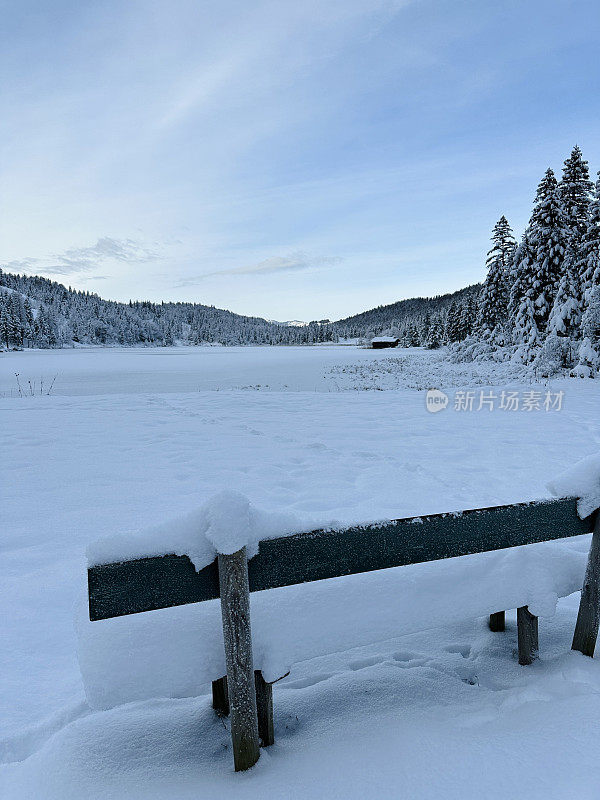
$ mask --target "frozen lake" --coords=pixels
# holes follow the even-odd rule
[[[325,379],[325,371],[332,366],[378,361],[398,351],[364,349],[353,346],[322,346],[308,347],[209,347],[129,348],[85,348],[12,353],[0,355],[0,393],[16,394],[15,372],[19,372],[21,385],[28,391],[28,381],[34,381],[39,389],[41,378],[47,387],[56,375],[52,394],[56,395],[121,394],[156,392],[166,393],[258,388],[273,391],[330,391],[335,388]]]

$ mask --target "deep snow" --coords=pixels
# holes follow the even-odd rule
[[[528,546],[378,571],[251,593],[251,619],[255,669],[261,669],[267,681],[274,681],[291,672],[301,661],[391,639],[401,634],[427,630],[503,609],[526,606],[544,621],[554,615],[558,598],[567,596],[581,587],[587,558],[588,536],[568,541],[546,542]],[[95,710],[153,697],[182,697],[200,694],[207,683],[225,673],[220,604],[217,600],[90,623],[84,601],[77,620],[80,634],[80,663],[88,701]]]
[[[546,481],[600,447],[600,381],[553,381],[551,389],[565,391],[562,411],[502,412],[426,412],[424,391],[403,387],[484,385],[485,373],[468,379],[464,366],[442,365],[435,353],[399,353],[390,368],[390,354],[347,347],[24,352],[0,355],[2,463],[1,610],[0,752],[6,764],[0,773],[0,796],[8,798],[293,796],[332,797],[596,797],[600,783],[600,675],[597,662],[568,652],[577,608],[577,594],[560,602],[557,616],[540,622],[541,662],[528,669],[516,665],[514,620],[506,634],[489,634],[482,619],[446,619],[443,627],[304,662],[275,687],[277,744],[248,776],[233,776],[226,726],[211,713],[207,694],[191,698],[146,700],[94,713],[85,702],[77,660],[73,612],[85,589],[85,546],[101,536],[136,530],[191,511],[223,488],[239,490],[261,509],[297,517],[306,528],[499,504],[547,496]],[[33,381],[58,375],[53,396],[14,397],[14,371]],[[520,389],[515,377],[496,368],[488,382]]]

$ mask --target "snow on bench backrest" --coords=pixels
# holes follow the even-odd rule
[[[579,519],[576,500],[567,498],[396,520],[372,526],[359,526],[336,531],[317,531],[261,541],[258,553],[247,563],[251,592],[378,570],[479,553],[580,535],[591,532],[591,519]],[[186,555],[166,554],[114,563],[93,565],[88,569],[89,613],[92,621],[219,598],[219,583],[216,560],[197,571]]]

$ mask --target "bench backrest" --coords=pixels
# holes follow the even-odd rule
[[[559,499],[395,520],[377,525],[351,527],[341,530],[321,530],[261,541],[258,554],[247,563],[250,592],[406,565],[496,550],[590,533],[592,529],[592,519],[581,520],[578,516],[576,499]],[[88,575],[90,621],[215,599],[220,596],[217,560],[197,572],[187,556],[168,554],[90,567]]]

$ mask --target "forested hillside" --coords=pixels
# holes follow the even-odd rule
[[[477,307],[477,301],[481,288],[481,284],[475,284],[454,292],[430,298],[423,297],[407,299],[383,306],[340,320],[333,325],[339,336],[346,338],[368,338],[383,333],[391,333],[399,338],[403,346],[413,346],[422,345],[435,347],[446,342],[460,341],[471,334]]]
[[[429,299],[421,298],[400,301],[333,323],[321,321],[298,325],[278,323],[255,317],[247,317],[210,306],[194,303],[154,303],[146,301],[117,302],[104,300],[94,293],[77,291],[42,277],[11,274],[0,270],[0,342],[6,347],[63,347],[73,343],[104,345],[142,345],[165,346],[180,343],[190,344],[219,343],[226,345],[245,344],[267,344],[272,345],[303,344],[336,341],[340,338],[367,338],[391,327],[398,327],[407,333],[407,344],[427,344],[431,320],[445,319],[454,305],[463,310],[466,336],[470,331],[468,320],[472,315],[478,286],[470,287],[451,294]]]
[[[193,303],[154,303],[146,301],[132,301],[125,303],[103,300],[96,294],[72,290],[46,278],[12,274],[0,271],[0,338],[6,347],[60,347],[74,343],[105,345],[146,345],[165,346],[181,343],[191,344],[220,343],[225,345],[244,344],[301,344],[333,340],[331,326],[315,323],[299,327],[282,325],[254,317],[247,317],[210,306]]]

